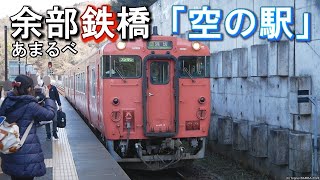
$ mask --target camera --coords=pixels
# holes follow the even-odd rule
[[[34,89],[35,93],[35,97],[37,100],[40,105],[43,101],[44,101],[46,97],[44,93],[45,91],[43,87],[38,87]]]

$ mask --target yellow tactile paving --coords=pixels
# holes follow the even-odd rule
[[[53,163],[52,161],[53,167],[53,180],[78,180],[78,177],[75,165],[70,147],[70,145],[68,141],[67,136],[65,129],[59,129],[58,136],[59,136],[59,140],[53,140],[52,144],[53,152]]]
[[[46,159],[44,160],[46,167],[47,168],[52,168],[53,166],[52,159]]]

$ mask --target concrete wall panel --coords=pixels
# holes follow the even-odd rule
[[[225,88],[225,82],[228,80],[224,78],[220,78],[219,80],[218,78],[218,93],[223,94],[225,94],[226,89]]]
[[[251,143],[250,154],[255,157],[268,157],[268,126],[265,124],[259,124],[257,125],[252,125],[251,128]]]
[[[215,113],[221,116],[227,116],[227,103],[225,94],[213,94],[213,100],[212,98],[213,104],[212,102]]]
[[[311,139],[311,134],[302,133],[298,132],[290,132],[289,137],[289,169],[293,170],[293,171],[302,173],[311,172],[311,163],[312,159],[311,148],[311,143],[312,137]]]
[[[294,128],[294,130],[304,132],[313,132],[313,124],[312,117],[310,116],[291,115],[291,118],[293,118]]]
[[[268,74],[269,76],[273,76],[277,75],[277,66],[278,62],[277,64],[278,58],[278,42],[270,42],[269,47],[269,52],[268,69]]]
[[[248,78],[250,85],[249,87],[251,88],[250,93],[252,93],[252,95],[257,96],[266,96],[268,80],[267,78],[253,77],[249,78]]]
[[[251,95],[245,95],[241,97],[243,98],[242,102],[243,100],[242,114],[243,112],[242,117],[242,119],[246,119],[250,121],[253,121],[254,119],[254,111],[253,113],[254,107],[253,101],[254,97]]]
[[[248,77],[248,49],[246,48],[237,48],[239,49],[235,49],[232,51],[232,55],[233,61],[239,62],[238,63],[238,68],[237,73],[238,71],[238,77]]]
[[[217,141],[218,139],[218,129],[217,131],[218,125],[218,116],[211,116],[211,119],[209,131],[209,135],[208,137],[209,141]]]
[[[232,76],[232,51],[225,51],[223,52],[222,53],[222,77],[227,78],[231,78]]]
[[[240,121],[234,121],[233,124],[233,139],[232,137],[233,143],[233,149],[238,150],[244,151],[248,150],[248,131],[249,127],[248,125],[248,121],[242,120]]]
[[[268,97],[266,100],[266,118],[267,124],[281,127],[282,128],[292,128],[292,120],[290,120],[289,111],[288,99],[286,98],[280,98]]]
[[[271,129],[270,131],[269,138],[269,142],[268,146],[269,150],[269,156],[267,157],[270,157],[272,162],[273,163],[277,165],[286,165],[288,164],[289,154],[289,131],[286,129]]]
[[[257,76],[264,77],[268,76],[268,45],[266,44],[264,45],[255,45],[251,46],[251,49],[252,61],[256,61],[257,67]],[[252,72],[255,72],[254,66]],[[254,64],[256,63],[251,63]]]
[[[229,79],[225,79],[225,84],[224,82],[225,88],[225,92],[227,95],[232,94],[234,95],[237,94],[236,88],[238,87],[236,87],[237,83],[237,79],[235,78],[231,78]]]
[[[218,80],[213,78],[210,78],[210,81],[211,93],[218,93]]]
[[[232,143],[232,119],[228,118],[219,118],[218,121],[218,141],[220,144],[231,145]]]
[[[213,73],[212,71],[212,77],[216,78],[221,77],[222,77],[222,53],[220,52],[216,53],[213,53],[211,56],[213,66],[212,69]]]
[[[282,41],[278,43],[277,54],[278,54],[277,61],[277,75],[282,76],[288,76],[289,74],[289,60],[290,62],[289,55],[289,41]]]
[[[253,99],[253,109],[254,117],[254,121],[260,123],[266,123],[266,117],[267,119],[266,110],[266,97],[262,96],[254,96]],[[269,116],[268,117],[269,119]]]
[[[238,118],[239,106],[238,95],[237,95],[230,94],[226,96],[227,100],[227,108],[228,116],[235,118]]]
[[[278,76],[268,77],[268,85],[267,94],[265,94],[269,97],[273,97],[286,98],[288,97],[288,79],[286,78],[280,77]]]
[[[298,83],[299,85],[298,90],[309,90],[309,95],[311,95],[312,90],[312,80],[310,76],[305,76],[307,77],[299,77],[298,79]],[[310,101],[308,102],[302,103],[298,103],[299,114],[302,115],[308,115],[312,113],[312,105]]]

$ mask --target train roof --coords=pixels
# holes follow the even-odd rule
[[[208,46],[201,42],[190,41],[178,37],[170,36],[165,36],[153,35],[147,40],[139,39],[131,41],[124,41],[126,45],[125,49],[121,50],[117,49],[117,43],[122,42],[122,41],[112,42],[108,42],[100,48],[100,54],[109,55],[117,54],[121,55],[149,54],[153,51],[153,53],[157,54],[161,54],[169,52],[174,55],[197,56],[210,56],[210,51]],[[150,42],[167,42],[172,43],[172,47],[166,47],[163,49],[155,47],[150,48]],[[196,51],[193,47],[193,43],[199,43],[200,49]]]

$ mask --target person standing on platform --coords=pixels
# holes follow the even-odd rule
[[[50,121],[54,117],[56,110],[56,104],[50,99],[45,99],[43,107],[38,104],[38,100],[33,96],[34,92],[32,79],[24,75],[18,75],[12,85],[14,89],[8,92],[7,96],[0,108],[0,116],[6,116],[6,121],[9,123],[18,123],[20,137],[22,137],[30,123],[34,122],[26,139],[22,147],[14,153],[10,154],[0,154],[1,158],[1,166],[2,170],[5,174],[10,175],[12,180],[32,180],[36,177],[44,176],[46,172],[46,167],[44,161],[44,156],[39,139],[36,133],[36,128],[35,123],[42,121]]]
[[[58,110],[62,110],[61,103],[59,95],[57,88],[53,85],[51,83],[51,79],[49,76],[45,76],[44,75],[43,80],[45,91],[48,91],[49,97],[49,98],[53,100],[57,103],[59,107]],[[55,139],[58,139],[57,130],[57,112],[55,112],[55,115],[53,119],[52,120],[52,134]],[[47,140],[51,140],[51,130],[50,123],[45,125],[46,127]]]

